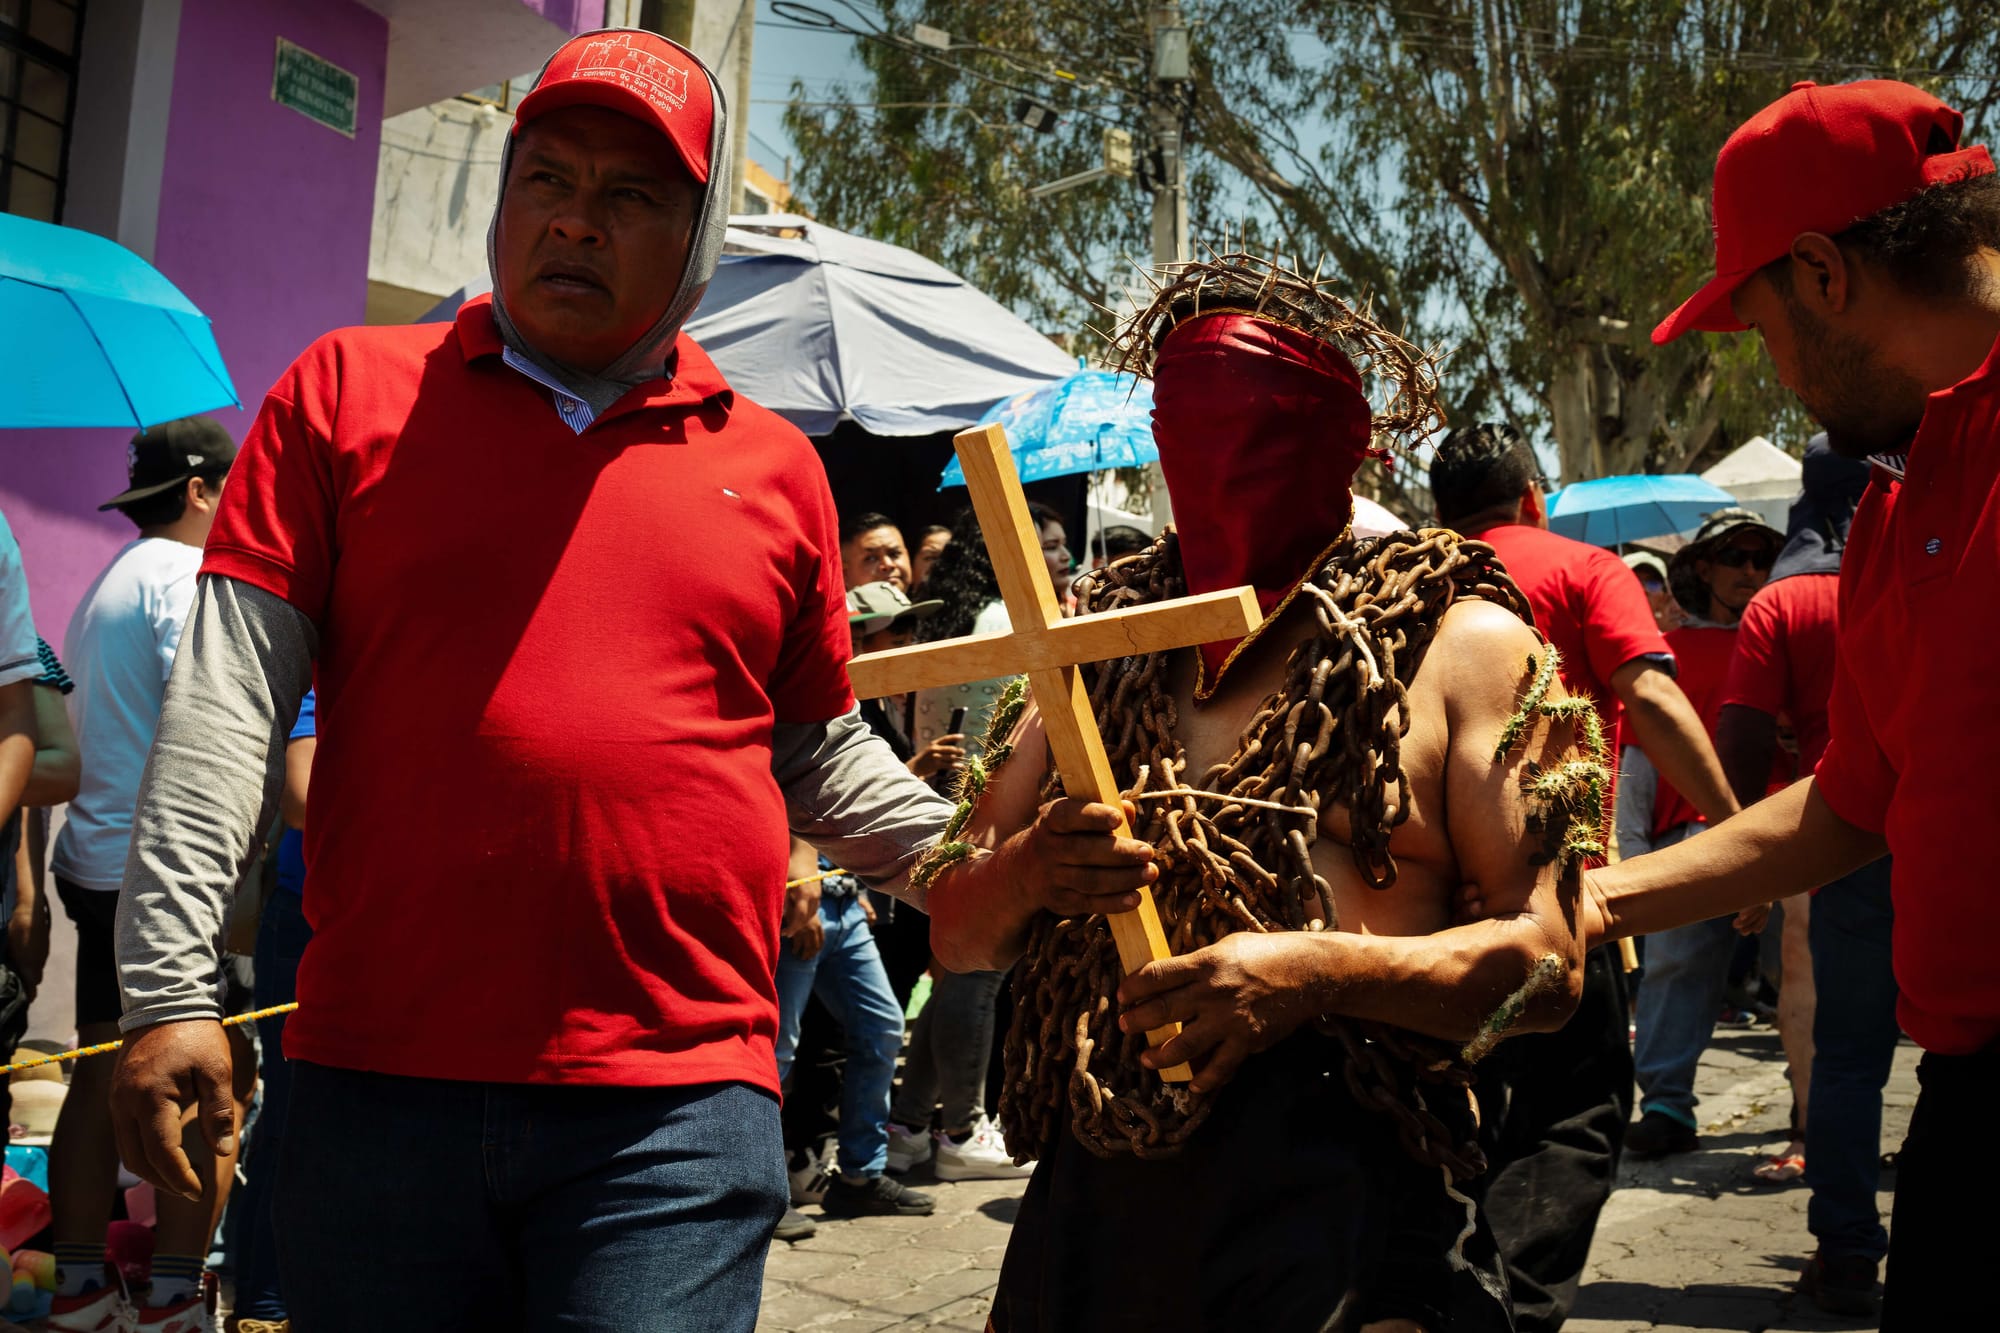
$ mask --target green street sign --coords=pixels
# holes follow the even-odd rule
[[[278,37],[272,91],[272,99],[352,139],[356,131],[359,80],[356,75]]]

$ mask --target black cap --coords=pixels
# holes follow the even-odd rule
[[[129,489],[97,507],[107,510],[166,491],[197,475],[225,473],[233,463],[237,448],[223,427],[211,417],[193,415],[146,429],[133,436],[128,447],[128,471]]]

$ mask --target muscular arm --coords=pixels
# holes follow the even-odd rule
[[[1450,735],[1445,779],[1446,826],[1462,881],[1488,885],[1492,916],[1412,943],[1432,942],[1421,977],[1403,977],[1392,987],[1367,988],[1345,974],[1338,976],[1330,1011],[1389,1022],[1449,1039],[1469,1038],[1548,954],[1562,960],[1564,983],[1533,995],[1515,1030],[1553,1030],[1567,1020],[1581,991],[1585,947],[1578,923],[1578,881],[1551,858],[1559,849],[1528,828],[1531,806],[1522,784],[1530,760],[1550,769],[1578,756],[1575,724],[1538,719],[1515,748],[1495,759],[1504,732],[1529,684],[1528,656],[1544,651],[1535,635],[1514,616],[1491,604],[1467,601],[1449,612],[1424,666],[1441,673]],[[1522,664],[1514,673],[1496,668],[1508,661]]]
[[[1738,803],[1697,713],[1670,675],[1656,663],[1637,658],[1621,667],[1612,677],[1611,687],[1624,705],[1633,735],[1663,778],[1688,799],[1710,824],[1720,823],[1738,811]]]
[[[1591,943],[1650,933],[1723,915],[1822,886],[1888,853],[1884,837],[1844,822],[1822,799],[1810,777],[1755,805],[1699,838],[1586,874],[1584,921]]]
[[[1765,797],[1777,752],[1777,727],[1775,718],[1761,710],[1738,704],[1726,704],[1720,709],[1715,748],[1736,799],[1745,809]]]

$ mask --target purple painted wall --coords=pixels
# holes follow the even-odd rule
[[[246,411],[224,413],[239,437],[269,387],[305,346],[326,330],[363,322],[389,21],[352,0],[319,0],[307,5],[262,0],[183,0],[183,12],[154,262],[209,316]],[[355,74],[360,82],[356,133],[351,139],[271,100],[272,69],[279,36]]]
[[[268,388],[296,355],[318,334],[363,320],[388,33],[388,20],[352,0],[183,0],[154,261],[211,319],[245,411],[225,408],[215,415],[240,440]],[[58,646],[75,603],[97,571],[134,531],[121,514],[95,514],[94,505],[125,488],[125,431],[0,432],[0,505],[21,544],[39,629]],[[356,74],[360,81],[357,134],[350,139],[270,99],[276,40],[280,36]],[[556,5],[594,0],[548,0]]]
[[[571,34],[593,30],[604,26],[605,0],[520,0],[521,4]]]

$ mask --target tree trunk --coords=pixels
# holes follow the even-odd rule
[[[1598,477],[1686,469],[1717,441],[1721,415],[1713,403],[1712,375],[1698,374],[1683,388],[1692,420],[1679,430],[1667,415],[1667,387],[1661,383],[1661,355],[1631,355],[1617,345],[1594,340],[1576,340],[1559,355],[1547,394],[1564,484]]]

